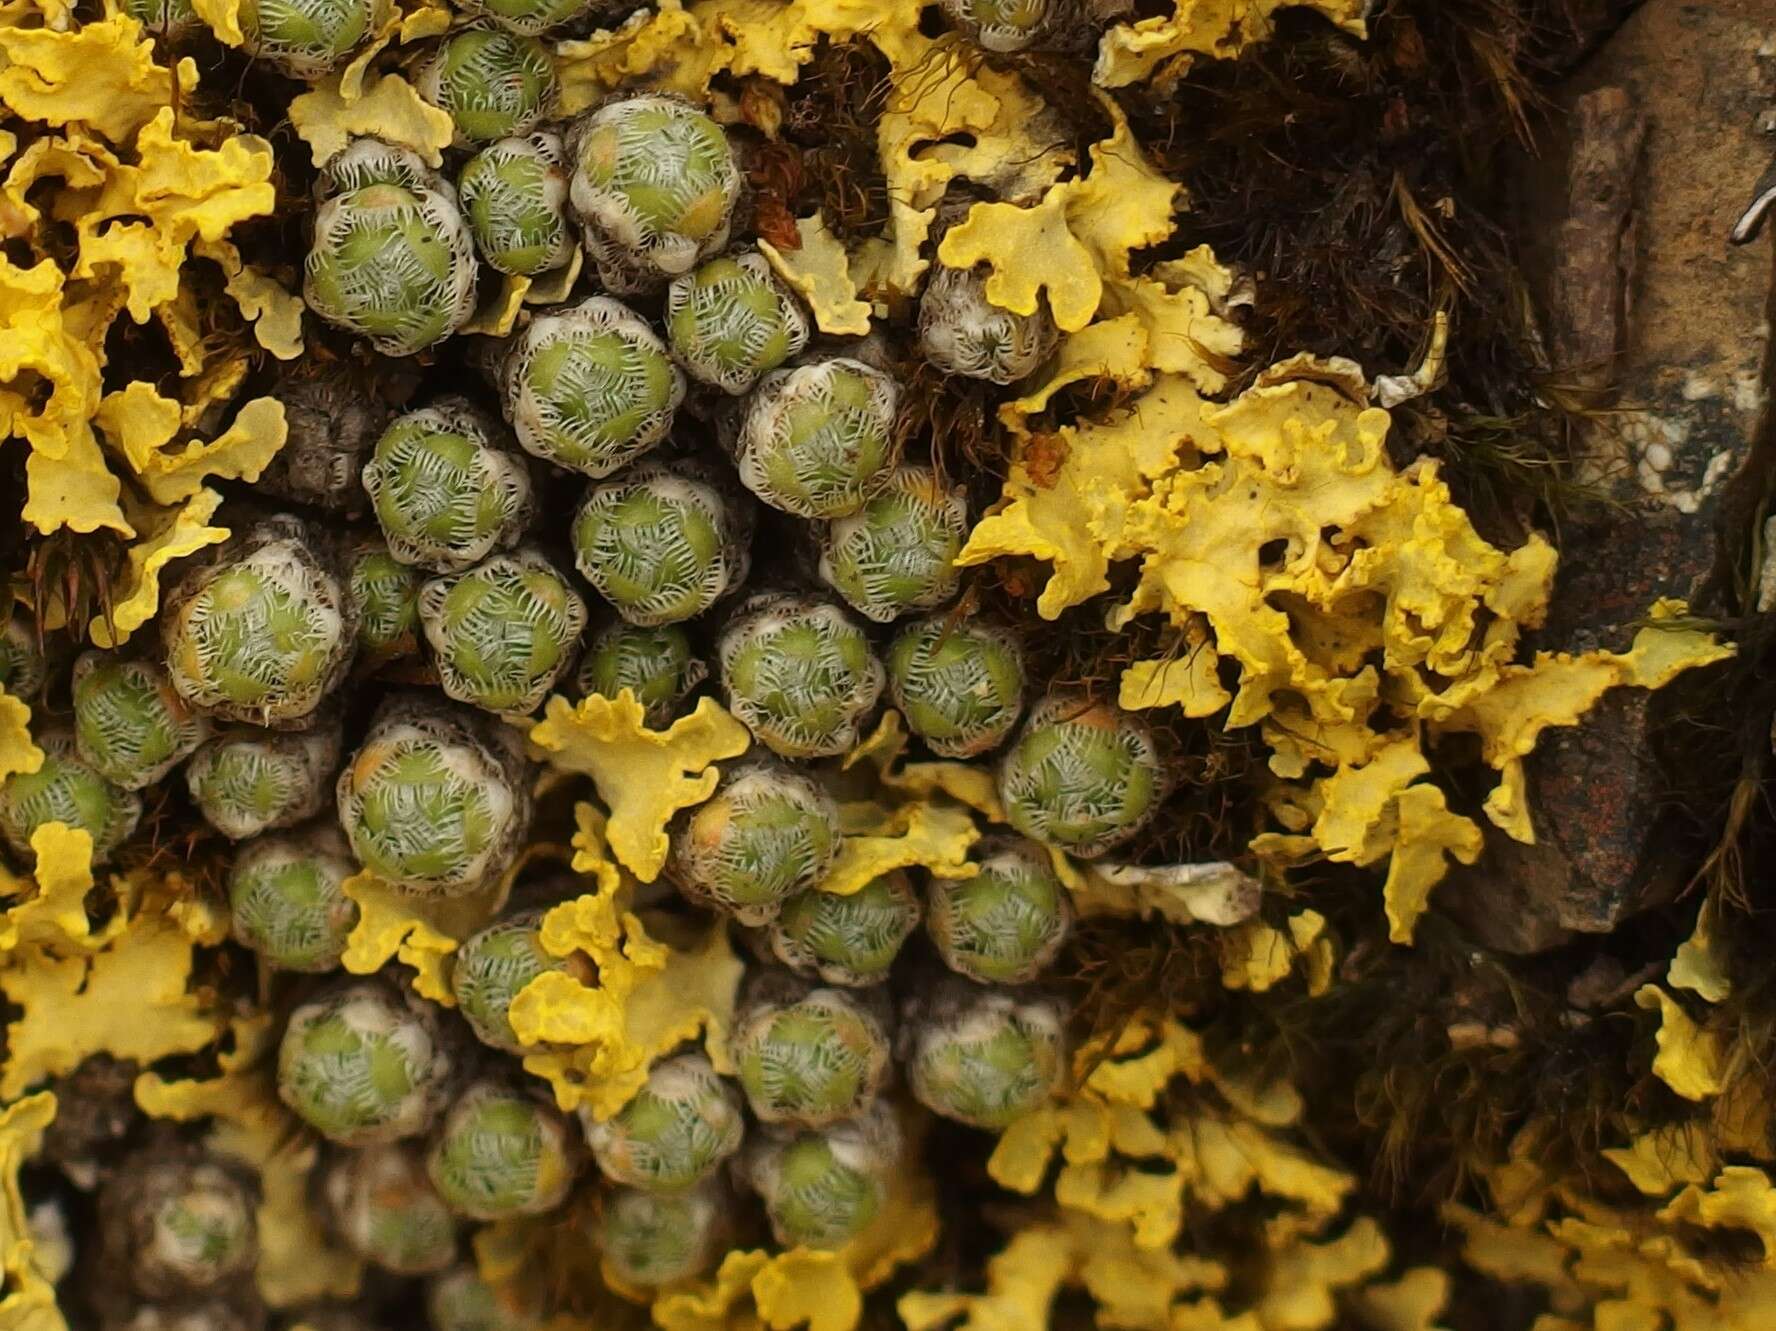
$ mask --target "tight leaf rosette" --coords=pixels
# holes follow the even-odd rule
[[[1071,0],[940,0],[944,12],[949,19],[968,34],[986,51],[1008,53],[1026,50],[1054,33],[1070,16],[1080,23],[1071,7]]]
[[[529,773],[513,732],[478,713],[415,694],[393,698],[378,711],[366,739],[340,774],[335,794],[340,821],[360,865],[387,881],[425,895],[451,897],[471,893],[494,882],[514,859],[531,820]]]
[[[463,166],[457,182],[460,203],[479,251],[489,264],[503,273],[530,276],[556,269],[570,261],[576,241],[566,217],[567,179],[561,137],[552,131],[539,130],[526,135],[501,138],[479,151]]]
[[[105,1331],[263,1331],[263,1319],[256,1312],[220,1298],[206,1298],[194,1301],[184,1300],[171,1304],[147,1303],[137,1305],[126,1320],[104,1322]],[[363,1331],[358,1327],[337,1327],[332,1323],[314,1321],[308,1331]]]
[[[492,557],[465,573],[429,580],[420,588],[420,617],[445,693],[455,699],[500,714],[520,716],[534,711],[567,668],[587,620],[586,604],[563,574],[538,552],[525,549]]]
[[[607,1273],[623,1284],[646,1289],[674,1284],[700,1275],[712,1268],[727,1245],[733,1199],[724,1181],[717,1175],[686,1191],[658,1192],[626,1187],[611,1187],[600,1192],[596,1220],[596,1240]]]
[[[449,1106],[434,1134],[427,1153],[427,1170],[436,1190],[455,1213],[472,1219],[489,1220],[548,1212],[563,1202],[583,1163],[576,1138],[566,1118],[547,1099],[497,1077],[474,1082]]]
[[[357,613],[359,650],[362,660],[374,664],[417,651],[419,631],[418,593],[422,575],[413,566],[395,557],[385,539],[368,538],[354,542],[344,555],[346,591]]]
[[[392,1142],[334,1154],[323,1169],[319,1188],[334,1230],[353,1253],[383,1270],[402,1276],[416,1276],[442,1271],[455,1263],[460,1223],[432,1185],[415,1143]]]
[[[343,837],[336,827],[322,825],[287,834],[263,836],[243,844],[236,853],[226,882],[234,941],[258,954],[269,966],[284,970],[315,973],[336,970],[359,915],[359,907],[342,890],[344,882],[357,871]]]
[[[100,1196],[99,1214],[107,1266],[144,1299],[169,1300],[225,1290],[250,1275],[258,1255],[257,1195],[249,1175],[233,1161],[185,1150],[146,1150],[118,1165]]]
[[[937,1114],[977,1128],[996,1131],[1050,1100],[1061,1088],[1066,1072],[1065,1012],[1057,1000],[1016,991],[983,987],[957,978],[916,996],[902,1022],[904,1070],[914,1098]]]
[[[397,417],[381,435],[363,472],[363,483],[391,553],[399,560],[438,572],[455,572],[475,564],[495,550],[513,546],[533,519],[535,501],[528,471],[521,458],[502,446],[508,438],[496,420],[463,398],[451,397]]]
[[[72,731],[60,726],[47,729],[33,737],[44,756],[36,773],[14,772],[0,782],[0,835],[17,855],[29,862],[32,856],[31,837],[42,826],[54,822],[86,831],[91,838],[93,863],[102,865],[135,830],[142,811],[141,797],[106,779],[79,756]]]
[[[740,1148],[745,1130],[741,1098],[733,1083],[719,1076],[704,1053],[687,1052],[656,1062],[649,1070],[646,1083],[616,1115],[600,1122],[584,1105],[579,1112],[586,1140],[603,1175],[614,1183],[651,1191],[682,1191],[704,1181]]]
[[[314,817],[330,800],[342,746],[338,725],[318,725],[308,731],[284,733],[241,727],[229,728],[206,742],[187,763],[183,773],[192,802],[209,825],[226,837],[238,841],[269,830],[290,827]]]
[[[1045,305],[1039,305],[1033,314],[1023,315],[998,307],[987,298],[985,275],[972,269],[955,269],[939,265],[933,269],[920,302],[918,324],[920,348],[926,360],[943,372],[1005,385],[1028,377],[1054,349],[1059,335]],[[1033,0],[1038,6],[1051,0]]]
[[[164,40],[179,41],[201,30],[204,25],[189,0],[120,0],[119,9],[138,21],[147,32]]]
[[[696,902],[727,912],[744,925],[760,925],[769,920],[789,896],[820,881],[838,854],[841,839],[839,811],[834,799],[813,777],[779,762],[752,760],[725,768],[713,797],[683,815],[672,835],[668,868],[681,891]]]
[[[905,941],[918,927],[922,908],[905,873],[896,871],[878,876],[852,894],[841,895],[814,888],[792,896],[767,927],[769,946],[777,959],[801,975],[817,975],[830,984],[865,986],[884,982]]]
[[[708,666],[696,653],[683,626],[673,624],[643,627],[616,620],[592,635],[575,674],[575,688],[581,696],[599,695],[613,700],[626,688],[643,707],[645,721],[650,728],[665,729],[679,709],[678,704],[707,677]]]
[[[175,588],[165,597],[160,618],[167,668],[174,688],[193,707],[208,714],[270,727],[301,727],[348,670],[356,645],[356,612],[333,563],[301,520],[282,514],[266,520],[212,552],[188,563]]]
[[[301,1119],[330,1141],[347,1146],[367,1146],[416,1136],[428,1130],[448,1096],[455,1063],[434,1007],[382,980],[369,978],[338,983],[293,1010],[278,1050],[277,1087],[281,1099]]]
[[[194,750],[208,734],[208,723],[193,711],[173,687],[164,669],[155,663],[106,652],[86,652],[74,662],[72,690],[76,744],[81,757],[102,776],[125,789],[138,790],[161,779]]]
[[[746,600],[720,637],[718,651],[721,680],[729,708],[763,744],[784,758],[806,758],[835,755],[854,747],[883,690],[884,670],[862,628],[835,604],[815,598],[766,593]]]
[[[382,398],[388,367],[377,358],[364,363],[311,356],[283,364],[269,392],[283,406],[287,430],[286,441],[257,477],[256,489],[285,501],[321,509],[329,515],[356,518],[365,511],[365,497],[360,481],[362,465],[394,412]],[[333,160],[346,168],[347,154],[339,153]]]
[[[570,203],[581,224],[585,243],[607,288],[626,295],[654,289],[725,247],[741,180],[740,169],[724,131],[713,119],[685,103],[667,96],[641,95],[609,102],[577,118],[567,138],[571,166]]]
[[[745,1152],[743,1170],[748,1183],[764,1202],[776,1241],[783,1246],[835,1250],[858,1236],[886,1205],[892,1176],[900,1163],[900,1131],[891,1106],[879,1100],[857,1117],[821,1130],[767,1128],[756,1134]]]
[[[655,446],[666,436],[684,394],[684,378],[647,322],[619,302],[597,296],[536,315],[512,341],[501,371],[506,414],[524,451],[553,464],[596,479],[605,478]]]
[[[673,280],[668,288],[665,317],[669,341],[675,357],[695,379],[734,396],[749,392],[761,377],[804,349],[810,334],[809,322],[797,300],[756,250],[720,256]]]
[[[453,187],[408,150],[371,139],[358,139],[340,151],[346,162],[330,162],[322,177],[312,245],[305,264],[304,299],[311,310],[331,324],[368,339],[375,349],[388,356],[409,356],[450,336],[471,316],[476,298],[476,266],[473,241]]]
[[[680,622],[700,614],[742,583],[747,573],[750,514],[744,494],[727,495],[700,467],[642,464],[590,487],[574,518],[571,533],[577,569],[628,623],[646,626]]]
[[[832,519],[856,512],[889,482],[899,452],[895,424],[900,388],[890,376],[859,361],[841,356],[767,374],[751,397],[736,444],[736,463],[742,482],[767,505],[806,519]]]
[[[492,141],[528,131],[546,114],[556,98],[557,76],[549,49],[534,37],[517,34],[495,25],[474,24],[445,36],[417,70],[415,87],[424,98],[451,116],[459,143]]]
[[[928,933],[948,968],[980,983],[1021,984],[1035,979],[1047,968],[1067,938],[1073,919],[1072,901],[1045,850],[1028,842],[1005,837],[985,844],[978,862],[978,874],[968,878],[932,878],[928,894],[926,918]]]
[[[427,1283],[425,1303],[431,1331],[532,1331],[543,1324],[540,1311],[523,1297],[523,1291],[516,1285],[494,1286],[486,1281],[472,1265],[462,1264],[435,1276]]]
[[[1153,816],[1169,787],[1154,735],[1141,719],[1117,707],[1071,693],[1057,693],[1036,704],[999,766],[998,789],[1009,823],[1025,836],[1083,858],[1093,858],[1133,836]]]
[[[1026,687],[1025,657],[1016,636],[1008,629],[977,620],[939,615],[907,624],[891,642],[884,656],[890,695],[912,731],[940,756],[961,759],[974,757],[998,747],[1011,732],[1022,712]]]
[[[47,663],[32,620],[23,614],[15,613],[0,623],[0,689],[20,699],[34,699],[41,690],[47,677]]]
[[[491,923],[467,939],[452,957],[451,985],[459,1010],[479,1040],[492,1048],[517,1055],[527,1050],[512,1027],[509,1014],[512,1001],[536,976],[555,971],[567,973],[589,984],[593,978],[591,965],[577,952],[568,958],[559,958],[543,949],[540,932],[544,910],[534,909],[515,912]]]
[[[960,577],[954,563],[967,537],[968,521],[966,497],[960,487],[946,487],[932,468],[916,466],[896,467],[884,486],[856,512],[829,522],[822,537],[819,576],[856,610],[873,621],[887,623],[907,612],[934,608],[954,598]]]
[[[533,36],[541,34],[572,20],[592,7],[592,0],[467,0],[461,9],[488,19],[513,32]]]
[[[389,0],[241,0],[238,15],[244,48],[257,59],[267,60],[295,79],[312,80],[339,66],[385,24],[394,7]]]
[[[767,972],[756,976],[729,1039],[740,1082],[755,1116],[764,1121],[819,1128],[859,1114],[882,1089],[891,1065],[886,1005],[873,993],[814,986],[786,974]]]

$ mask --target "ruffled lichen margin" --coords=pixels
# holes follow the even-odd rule
[[[1397,468],[1385,449],[1389,422],[1356,365],[1300,358],[1271,367],[1229,401],[1227,363],[1243,350],[1228,310],[1235,278],[1204,249],[1150,264],[1190,201],[1151,161],[1107,90],[1168,81],[1269,37],[1272,0],[1176,0],[1172,13],[1110,27],[1092,65],[1107,134],[1084,147],[1035,82],[921,30],[918,5],[831,0],[666,0],[615,29],[556,45],[567,112],[623,87],[664,87],[732,113],[736,79],[793,84],[820,41],[869,43],[890,70],[876,149],[890,204],[881,233],[844,241],[818,212],[766,253],[829,334],[856,334],[905,308],[931,262],[986,266],[990,300],[1024,314],[1045,300],[1064,337],[1048,373],[998,412],[1013,449],[1002,500],[973,530],[962,564],[1026,557],[1049,565],[1032,612],[1047,619],[1090,602],[1113,628],[1158,622],[1176,650],[1121,670],[1120,703],[1257,733],[1270,769],[1253,866],[1273,885],[1314,863],[1370,869],[1393,943],[1407,946],[1439,880],[1481,852],[1481,818],[1520,841],[1533,837],[1522,764],[1546,728],[1572,724],[1611,687],[1653,688],[1731,651],[1670,603],[1651,606],[1629,651],[1525,656],[1522,638],[1546,613],[1557,552],[1539,535],[1505,550],[1481,538],[1430,461]],[[25,453],[24,521],[39,533],[107,534],[124,545],[124,582],[84,636],[111,647],[151,624],[167,566],[225,538],[215,480],[252,482],[286,439],[280,404],[241,392],[253,363],[301,354],[302,312],[290,264],[248,260],[231,235],[278,208],[273,147],[199,98],[198,72],[120,12],[83,22],[50,0],[16,0],[0,14],[0,436]],[[711,1280],[659,1295],[651,1314],[668,1331],[764,1325],[852,1331],[867,1292],[896,1279],[905,1326],[1041,1327],[1063,1289],[1083,1290],[1102,1325],[1175,1331],[1315,1331],[1347,1314],[1381,1331],[1435,1331],[1457,1276],[1440,1265],[1408,1265],[1347,1167],[1317,1142],[1312,1107],[1287,1078],[1193,1031],[1187,1014],[1153,1009],[1081,1048],[1071,1094],[1005,1131],[987,1169],[1007,1193],[1032,1198],[978,1281],[959,1291],[919,1282],[943,1222],[934,1182],[911,1170],[872,1229],[839,1253],[733,1251]],[[95,876],[85,835],[55,825],[40,832],[35,878],[6,880],[0,983],[10,1005],[0,1109],[0,1331],[58,1329],[49,1258],[17,1183],[57,1106],[38,1088],[99,1051],[141,1064],[135,1099],[149,1115],[194,1123],[262,1173],[260,1290],[274,1308],[350,1294],[362,1273],[315,1225],[303,1198],[315,1147],[291,1135],[264,1068],[271,1019],[226,1009],[208,971],[226,927],[177,871],[151,867]],[[1536,1330],[1765,1327],[1776,1304],[1776,1196],[1766,1119],[1729,1034],[1710,1015],[1733,988],[1707,909],[1668,967],[1636,991],[1652,1075],[1698,1112],[1626,1132],[1605,1153],[1623,1177],[1601,1185],[1549,1169],[1541,1149],[1558,1125],[1532,1117],[1478,1185],[1485,1208],[1446,1207],[1469,1271],[1546,1291]],[[712,701],[664,732],[647,730],[632,699],[551,700],[530,741],[574,795],[572,844],[529,847],[580,877],[584,893],[549,911],[544,946],[594,958],[596,982],[546,974],[513,1006],[513,1022],[563,1106],[615,1113],[662,1051],[699,1038],[720,1067],[740,969],[726,933],[656,939],[637,892],[659,874],[670,815],[707,797],[748,736]],[[828,890],[850,891],[892,866],[968,875],[968,848],[1001,818],[987,773],[960,763],[907,762],[892,714],[851,759],[863,783]],[[1280,921],[1206,903],[1189,875],[1061,862],[1085,913],[1158,916],[1169,929],[1220,927],[1221,984],[1251,994],[1294,983],[1310,1003],[1337,985],[1338,945],[1307,891]],[[448,121],[377,57],[451,24],[449,10],[424,3],[398,12],[365,53],[289,105],[289,120],[317,160],[365,129],[408,143],[434,163],[452,135]],[[448,1002],[447,956],[502,900],[507,887],[428,911],[362,875],[348,970],[409,966],[421,993]],[[549,1282],[550,1237],[525,1221],[484,1231],[477,1254],[493,1282]],[[1178,1243],[1181,1231],[1259,1196],[1266,1216],[1238,1254]],[[1473,736],[1488,778],[1477,807],[1453,808],[1436,754],[1455,735]],[[0,695],[0,775],[39,763],[23,702]],[[171,368],[154,382],[129,378],[108,351],[152,334]],[[1054,421],[1043,414],[1075,384],[1114,386],[1114,405]],[[987,197],[934,242],[939,199],[958,180]],[[545,292],[518,278],[479,317],[490,332]],[[234,4],[196,6],[224,45],[241,41]],[[168,1077],[155,1064],[201,1053],[214,1075]],[[1710,1236],[1753,1236],[1750,1260],[1721,1261]],[[1321,0],[1324,17],[1360,34],[1360,4]],[[51,629],[81,611],[50,601]]]

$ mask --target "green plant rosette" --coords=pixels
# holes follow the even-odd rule
[[[859,361],[840,356],[766,374],[751,397],[736,443],[736,464],[742,483],[767,505],[806,519],[834,519],[856,512],[890,481],[899,451],[895,423],[901,390],[891,377]]]
[[[293,78],[313,80],[340,65],[384,24],[392,11],[391,0],[241,0],[238,17],[245,50],[255,58],[268,61]]]
[[[524,549],[492,557],[466,572],[428,580],[420,590],[420,618],[444,692],[453,699],[499,714],[521,716],[534,711],[568,668],[587,619],[586,605],[567,578],[537,551]]]
[[[227,878],[231,933],[236,942],[258,954],[268,965],[283,970],[314,973],[336,970],[360,914],[358,905],[341,890],[345,881],[357,871],[338,828],[325,825],[290,834],[261,836],[238,847]]]
[[[206,719],[194,713],[174,688],[164,669],[151,661],[127,658],[110,652],[87,652],[77,659],[73,668],[72,693],[76,747],[83,760],[102,776],[126,790],[138,790],[162,779],[197,748],[210,732]]]
[[[479,252],[495,269],[508,274],[531,276],[556,269],[569,262],[577,242],[565,214],[567,186],[563,147],[557,133],[539,129],[523,136],[505,137],[485,146],[465,163],[458,177],[459,199]]]
[[[93,864],[102,865],[135,830],[142,812],[141,797],[110,782],[80,758],[72,731],[62,726],[41,731],[33,739],[44,756],[36,772],[13,772],[0,781],[0,835],[18,856],[29,863],[33,858],[31,838],[45,824],[56,823],[85,831],[91,837]]]
[[[445,36],[418,69],[415,86],[425,99],[451,116],[458,143],[484,143],[527,132],[547,114],[557,97],[558,83],[553,58],[547,46],[533,36],[519,34],[494,24],[473,24]]]
[[[163,601],[160,620],[166,667],[174,688],[192,708],[213,716],[265,726],[301,728],[348,671],[356,646],[356,612],[336,570],[300,520],[282,515],[262,522],[207,561],[188,568]]]
[[[695,652],[689,636],[681,625],[636,626],[618,619],[592,635],[575,673],[575,688],[581,696],[597,695],[614,699],[626,688],[643,707],[646,724],[655,729],[665,729],[675,717],[681,701],[707,677],[708,666]]]
[[[714,1265],[724,1247],[730,1224],[731,1195],[718,1176],[682,1192],[656,1192],[618,1186],[600,1192],[596,1223],[596,1240],[607,1274],[621,1284],[646,1290],[674,1284],[702,1274]]]
[[[955,987],[945,987],[924,1003],[924,1010],[909,1021],[910,1036],[904,1070],[913,1097],[936,1114],[978,1128],[997,1132],[1048,1101],[1061,1089],[1066,1073],[1066,1047],[1063,1015],[1057,1003],[1041,997],[1023,997],[1013,991],[981,987],[958,981]]]
[[[458,572],[517,542],[534,517],[535,498],[528,470],[522,459],[503,446],[508,438],[499,423],[463,398],[451,397],[396,417],[378,439],[361,477],[390,553],[399,561],[437,572]]]
[[[895,469],[884,487],[854,513],[828,522],[822,537],[818,575],[858,613],[883,624],[912,611],[931,609],[955,598],[960,574],[954,563],[966,540],[968,527],[967,503],[962,489],[946,487],[930,467],[902,466]]]
[[[998,789],[1009,823],[1023,835],[1081,858],[1094,858],[1135,835],[1155,813],[1169,786],[1153,734],[1143,721],[1115,706],[1070,694],[1057,694],[1036,703],[999,766]]]
[[[474,1082],[450,1105],[434,1133],[427,1154],[427,1169],[435,1189],[455,1213],[481,1222],[541,1214],[561,1205],[579,1172],[582,1161],[571,1126],[551,1102],[498,1078]]]
[[[684,379],[664,345],[646,321],[615,299],[596,295],[578,303],[538,313],[512,340],[501,370],[506,413],[522,449],[548,463],[597,479],[606,478],[665,439],[684,394]]]
[[[510,865],[529,825],[531,806],[527,772],[511,734],[481,720],[480,715],[421,697],[397,697],[377,715],[366,738],[339,776],[335,794],[340,821],[360,865],[389,882],[428,896],[461,896],[489,885]]]
[[[725,246],[742,179],[738,163],[724,131],[708,115],[673,97],[645,94],[608,102],[578,118],[569,130],[570,202],[605,287],[622,295],[654,289]]]
[[[460,1223],[432,1185],[414,1142],[392,1142],[334,1155],[323,1172],[320,1189],[333,1227],[354,1254],[382,1270],[401,1276],[427,1275],[451,1267],[458,1255]]]
[[[333,797],[333,780],[341,752],[341,732],[339,726],[322,724],[301,732],[275,732],[246,727],[228,728],[204,743],[185,765],[184,774],[190,799],[208,824],[227,838],[239,841],[266,831],[294,826],[316,815]]]
[[[695,901],[730,914],[742,925],[761,925],[771,919],[788,897],[819,882],[838,854],[841,836],[838,805],[812,776],[781,763],[753,760],[725,769],[713,797],[684,814],[672,832],[668,868],[680,890]]]
[[[927,895],[926,928],[939,954],[948,968],[983,984],[1021,984],[1033,980],[1049,966],[1068,936],[1074,915],[1070,894],[1056,872],[1048,853],[1034,844],[1007,838],[989,842],[981,850],[976,875],[966,878],[932,878]]]
[[[297,1007],[289,1018],[279,1046],[276,1076],[279,1096],[295,1115],[329,1140],[345,1146],[367,1146],[411,1137],[427,1131],[447,1098],[455,1063],[432,1007],[379,979],[342,982]]]
[[[766,593],[746,600],[718,639],[718,657],[722,687],[730,711],[746,725],[756,739],[783,758],[808,758],[837,755],[854,747],[879,698],[885,679],[884,669],[863,629],[836,605],[819,599]]]
[[[692,377],[734,396],[749,392],[761,377],[801,351],[808,341],[811,326],[799,303],[757,251],[743,251],[716,257],[672,281],[667,292],[665,323],[673,355]]]
[[[905,941],[917,929],[921,915],[920,902],[904,872],[895,871],[876,877],[848,896],[813,888],[789,898],[767,928],[771,950],[779,961],[803,975],[816,975],[829,983],[851,986],[867,986],[884,982]]]
[[[862,1001],[850,989],[774,983],[776,976],[766,976],[764,989],[748,1003],[736,1023],[729,1043],[739,1081],[755,1116],[764,1122],[819,1128],[861,1113],[884,1085],[890,1065],[889,1040],[884,1022],[873,1003]]]
[[[714,484],[693,473],[645,462],[590,487],[575,515],[571,535],[578,571],[626,621],[643,627],[680,622],[702,613],[743,581],[748,568],[746,541],[749,531],[745,513]]]
[[[741,1097],[732,1082],[718,1075],[706,1055],[692,1051],[654,1063],[642,1088],[616,1115],[600,1121],[585,1106],[579,1111],[585,1137],[602,1174],[616,1184],[653,1191],[683,1191],[708,1178],[741,1147],[745,1129]]]
[[[367,340],[382,355],[400,357],[422,352],[460,329],[476,305],[477,269],[473,241],[453,186],[408,151],[372,140],[359,140],[342,150],[349,162],[323,172],[322,199],[314,217],[312,243],[304,267],[304,299],[309,309],[329,323]]]

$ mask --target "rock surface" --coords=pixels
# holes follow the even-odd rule
[[[1738,247],[1727,240],[1776,149],[1776,10],[1766,0],[1648,0],[1561,92],[1561,136],[1523,176],[1523,245],[1544,328],[1553,380],[1575,405],[1595,409],[1578,438],[1583,478],[1615,501],[1558,533],[1563,555],[1552,612],[1534,647],[1561,651],[1626,647],[1634,623],[1659,596],[1696,597],[1715,569],[1725,508],[1771,430],[1769,335],[1774,282],[1771,237]],[[1661,699],[1618,690],[1576,728],[1546,734],[1529,767],[1537,844],[1525,847],[1493,833],[1482,862],[1451,885],[1443,904],[1485,944],[1513,952],[1543,951],[1581,933],[1607,932],[1633,912],[1667,899],[1677,886],[1664,811],[1668,790],[1651,748]]]

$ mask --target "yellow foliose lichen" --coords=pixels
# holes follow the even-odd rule
[[[748,731],[712,699],[703,699],[692,713],[677,720],[664,732],[647,728],[642,707],[626,688],[615,700],[591,694],[575,707],[559,696],[550,698],[542,721],[533,726],[529,736],[555,768],[591,776],[610,813],[609,841],[619,861],[643,882],[652,882],[665,864],[668,848],[666,825],[678,811],[709,799],[720,777],[714,763],[742,755],[752,742]]]

